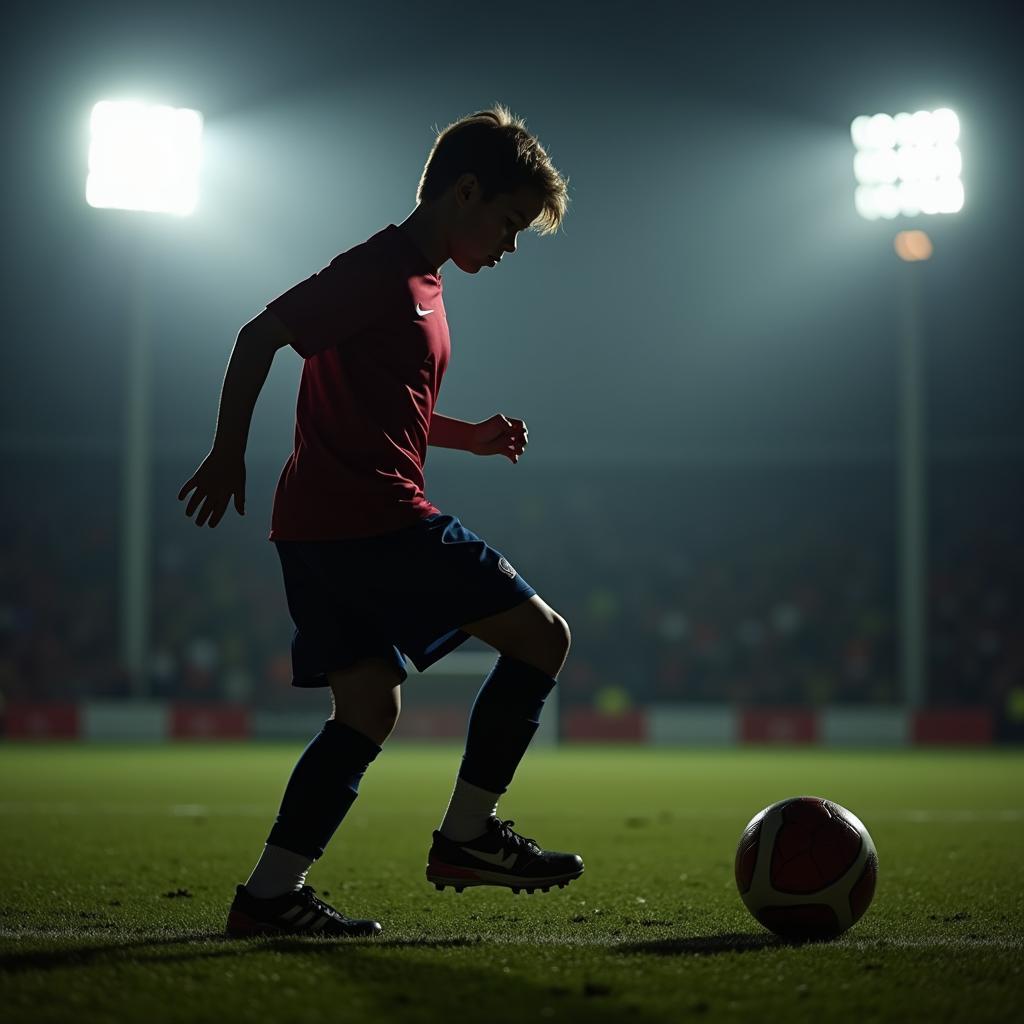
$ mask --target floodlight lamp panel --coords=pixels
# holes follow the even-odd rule
[[[859,185],[855,192],[855,206],[859,214],[864,218],[870,220],[876,220],[879,216],[877,205],[874,197],[874,190],[867,186],[863,185]]]
[[[894,145],[897,137],[896,127],[893,117],[887,114],[879,113],[870,118],[868,132],[868,144],[871,148],[882,149],[889,148]]]
[[[870,130],[871,118],[866,115],[858,115],[851,123],[851,138],[854,144],[857,149],[865,149],[870,148],[870,141],[871,135]]]
[[[201,152],[202,116],[198,111],[132,101],[101,101],[93,107],[90,123],[89,171],[86,184],[86,199],[90,206],[167,213],[184,217],[193,212],[198,204],[198,181]]]
[[[958,212],[963,207],[964,193],[961,180],[962,156],[957,143],[960,131],[959,118],[949,107],[933,111],[921,110],[910,113],[859,115],[850,123],[851,138],[855,146],[854,175],[857,182],[854,203],[857,212],[867,219],[906,217]]]

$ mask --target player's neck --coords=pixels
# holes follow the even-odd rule
[[[438,220],[427,207],[419,205],[399,226],[418,247],[436,274],[444,263],[450,258],[445,237]]]

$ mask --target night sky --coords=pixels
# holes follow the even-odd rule
[[[449,263],[443,273],[454,353],[438,411],[471,420],[502,411],[529,421],[532,459],[659,461],[751,451],[884,451],[895,446],[899,317],[907,268],[892,252],[892,237],[901,227],[926,227],[936,256],[923,270],[930,441],[937,451],[963,445],[1023,452],[1020,251],[1022,147],[1020,33],[1010,4],[825,5],[814,3],[424,5],[423,3],[131,4],[16,5],[7,19],[2,91],[8,152],[3,203],[4,334],[0,367],[0,451],[10,458],[28,449],[117,450],[121,439],[125,357],[132,297],[146,296],[155,346],[154,442],[158,452],[201,458],[210,443],[223,372],[236,332],[272,298],[413,208],[416,185],[437,127],[499,101],[524,118],[569,182],[573,205],[558,236],[524,236],[514,257],[471,278]],[[136,96],[199,109],[205,117],[202,193],[196,215],[182,220],[91,209],[84,200],[89,111],[97,99]],[[959,215],[866,223],[854,211],[850,121],[857,114],[951,106],[961,117],[966,205]],[[289,452],[300,357],[280,352],[255,413],[249,456],[282,461]]]

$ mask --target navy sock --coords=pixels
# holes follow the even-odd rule
[[[545,699],[557,681],[535,667],[511,657],[500,655],[477,695],[470,718],[465,752],[458,775],[475,786],[497,794],[505,792],[539,724],[539,718]]]
[[[369,765],[382,749],[368,737],[340,721],[331,718],[307,746],[297,762],[287,785],[275,823],[266,842],[314,859],[319,858],[357,796],[359,783]]]

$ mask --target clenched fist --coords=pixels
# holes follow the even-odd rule
[[[523,453],[528,442],[528,432],[524,421],[507,417],[501,414],[496,414],[488,419],[474,425],[471,452],[478,455],[502,454],[515,463]]]

